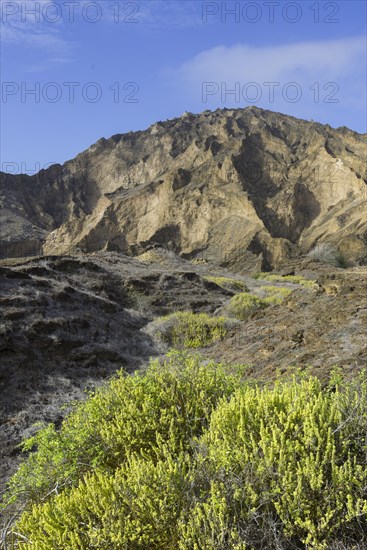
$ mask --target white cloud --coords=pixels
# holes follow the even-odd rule
[[[21,27],[14,25],[3,27],[2,40],[5,42],[38,48],[47,48],[51,51],[59,53],[67,53],[70,49],[70,43],[64,40],[59,32],[55,30],[53,32],[42,29],[26,27]]]
[[[26,70],[33,72],[43,71],[55,65],[71,61],[73,44],[63,36],[61,25],[61,18],[50,23],[55,17],[56,12],[49,11],[45,12],[50,19],[49,21],[45,15],[44,8],[52,6],[51,0],[11,0],[13,1],[2,0],[1,4],[2,26],[2,34],[1,39],[3,43],[7,43],[21,47],[31,53],[33,52],[37,58],[37,62],[32,65],[27,65]]]
[[[181,97],[188,109],[196,112],[205,109],[245,107],[252,104],[275,111],[283,112],[301,118],[310,118],[337,126],[354,117],[353,125],[363,131],[363,126],[356,124],[355,120],[365,120],[366,90],[366,61],[365,40],[362,36],[337,40],[301,42],[271,46],[254,46],[242,43],[232,46],[218,46],[202,52],[175,69],[164,71],[163,76],[175,96]]]
[[[198,25],[202,25],[202,11],[201,2],[194,0],[164,0],[142,0],[135,3],[139,6],[139,11],[135,17],[141,24],[149,28],[161,28],[167,29],[192,27]]]
[[[294,81],[302,83],[306,81],[312,82],[319,79],[336,81],[344,78],[358,69],[364,61],[365,54],[365,41],[363,37],[330,41],[304,42],[274,46],[258,47],[241,44],[231,47],[219,46],[202,52],[193,59],[182,65],[178,72],[180,79],[184,81],[190,86],[196,86],[204,81],[234,83],[260,82],[275,81],[285,82]]]

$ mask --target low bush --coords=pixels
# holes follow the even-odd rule
[[[255,279],[259,279],[268,281],[273,282],[278,282],[282,283],[287,282],[294,284],[301,285],[307,288],[312,288],[315,286],[315,282],[298,275],[288,275],[284,276],[276,274],[270,273],[259,273],[254,276]]]
[[[254,312],[264,308],[268,305],[263,299],[253,295],[249,293],[239,293],[232,297],[229,303],[228,309],[230,313],[240,320],[247,320]]]
[[[53,424],[38,428],[37,434],[23,441],[21,448],[27,452],[33,450],[10,481],[8,494],[5,501],[39,503],[49,495],[56,494],[74,485],[89,471],[102,470],[111,473],[132,454],[136,453],[147,458],[157,458],[169,448],[176,452],[187,447],[189,440],[195,435],[200,434],[208,422],[212,409],[220,398],[231,393],[236,385],[238,377],[220,365],[207,361],[204,367],[198,356],[171,352],[163,365],[157,360],[152,360],[146,372],[127,376],[122,370],[108,383],[94,392],[85,403],[77,404],[75,409],[64,421],[58,432]]]
[[[367,466],[366,462],[367,402],[366,377],[340,385],[340,379],[334,377],[332,385],[323,389],[316,377],[305,377],[285,382],[277,381],[273,387],[247,385],[221,365],[202,361],[196,356],[174,353],[163,365],[154,360],[145,375],[119,376],[70,414],[59,432],[47,428],[28,443],[37,447],[12,479],[10,490],[19,501],[21,493],[28,504],[13,531],[13,542],[16,548],[46,550],[132,549],[191,550],[262,550],[266,548],[323,550],[334,548],[365,548],[367,544]]]
[[[304,548],[321,550],[331,548],[337,540],[354,549],[356,543],[367,544],[367,497],[366,430],[367,426],[366,385],[364,380],[361,389],[348,387],[342,392],[338,386],[323,391],[317,378],[310,377],[303,380],[276,384],[274,389],[245,387],[238,390],[229,402],[220,403],[212,415],[210,426],[201,439],[201,451],[196,468],[196,485],[202,487],[206,483],[206,499],[198,498],[185,521],[185,536],[196,542],[199,549],[209,531],[218,538],[246,542],[246,548]],[[236,548],[234,541],[227,547]]]
[[[151,323],[148,329],[149,334],[159,339],[171,347],[180,348],[197,348],[207,346],[225,337],[229,329],[232,324],[231,320],[224,317],[216,317],[203,313],[181,312],[177,312],[169,315],[158,318]]]
[[[318,243],[308,254],[309,258],[315,261],[331,265],[337,267],[346,268],[349,264],[339,250],[338,247],[330,243]]]
[[[235,292],[247,292],[248,289],[243,281],[237,279],[233,279],[229,277],[206,276],[205,279],[218,285],[228,290],[231,290]]]
[[[282,303],[285,298],[293,291],[290,289],[285,287],[269,286],[264,286],[259,289],[265,296],[263,299],[264,302],[269,305]]]

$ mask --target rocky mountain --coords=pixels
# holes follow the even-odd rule
[[[336,366],[351,378],[367,366],[366,327],[366,260],[367,256],[366,137],[345,128],[336,129],[255,108],[186,114],[177,119],[155,124],[147,130],[104,138],[73,160],[44,170],[34,176],[1,174],[0,291],[0,493],[21,460],[19,442],[36,431],[35,422],[54,422],[58,427],[72,402],[83,400],[88,392],[122,368],[129,373],[146,367],[151,356],[163,358],[171,345],[159,335],[164,323],[172,323],[172,314],[208,314],[212,321],[225,317],[226,331],[221,338],[195,349],[207,359],[244,366],[243,376],[263,381],[279,375],[287,377],[297,368],[310,370],[325,381]],[[283,299],[255,309],[247,319],[231,314],[230,303],[242,292],[259,301],[279,292]],[[10,508],[0,519],[0,545],[4,541],[14,513]],[[279,274],[254,274],[274,267]]]
[[[2,258],[54,254],[61,255],[73,252],[115,251],[135,256],[157,246],[162,246],[189,260],[202,259],[236,270],[277,268],[288,259],[304,255],[324,245],[334,248],[347,264],[358,265],[366,264],[367,252],[366,137],[343,127],[339,129],[251,107],[247,109],[207,111],[198,115],[186,113],[180,118],[154,124],[145,131],[132,132],[103,139],[64,165],[55,165],[33,176],[1,174],[2,217],[0,247]]]

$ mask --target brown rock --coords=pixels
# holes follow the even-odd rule
[[[109,250],[138,255],[158,244],[187,258],[211,261],[237,270],[280,267],[285,260],[305,254],[325,242],[336,248],[347,264],[366,263],[367,229],[365,219],[366,205],[366,137],[344,128],[338,129],[251,107],[247,109],[207,111],[198,115],[186,114],[182,117],[154,125],[145,131],[135,132],[100,140],[90,148],[62,166],[56,165],[32,177],[2,175],[3,220],[0,246],[3,257],[36,255],[42,247],[44,254],[64,254],[68,252]]]

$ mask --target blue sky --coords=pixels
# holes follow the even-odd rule
[[[297,1],[269,0],[248,1],[148,0],[144,1],[34,0],[1,1],[2,38],[1,63],[1,168],[8,172],[33,172],[55,162],[64,163],[102,137],[145,128],[156,121],[180,116],[184,111],[199,112],[208,109],[254,105],[306,119],[313,119],[336,127],[345,125],[359,132],[366,132],[366,4],[363,0],[336,1]]]

